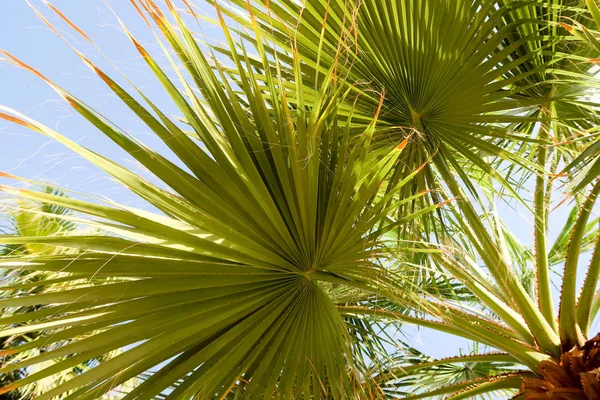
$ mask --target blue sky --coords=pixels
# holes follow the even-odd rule
[[[132,135],[152,147],[165,150],[161,143],[121,104],[104,84],[86,67],[66,44],[40,21],[23,0],[4,0],[0,17],[0,47],[33,66],[56,83],[94,107]],[[0,170],[31,179],[50,182],[74,191],[109,197],[115,201],[138,206],[144,205],[137,198],[115,183],[97,168],[71,153],[62,146],[24,128],[0,121]],[[178,115],[176,109],[153,78],[145,64],[121,30],[103,0],[57,0],[52,2],[86,32],[103,51],[111,62],[107,61],[101,54],[56,17],[39,1],[32,0],[53,22],[57,22],[74,45],[114,77],[119,77],[113,66],[117,67],[168,113]],[[51,88],[30,73],[0,62],[0,104],[13,108],[55,129],[72,139],[143,173],[142,169],[124,153],[69,108]],[[439,357],[455,354],[465,343],[447,335],[407,328],[405,332],[415,346],[431,355]],[[158,53],[153,36],[127,0],[112,0],[112,6],[139,40]],[[504,221],[527,243],[531,242],[533,225],[520,211],[501,206]],[[202,28],[202,33],[213,41],[222,38],[219,28],[206,24]],[[566,214],[566,209],[562,209],[552,215],[554,224],[553,237]]]
[[[0,47],[37,69],[54,82],[96,109],[132,135],[150,146],[163,149],[160,144],[92,71],[86,67],[65,42],[50,30],[22,0],[5,2],[0,17]],[[110,11],[103,0],[88,0],[79,2],[59,0],[53,3],[86,32],[106,55],[107,59],[51,12],[41,1],[33,2],[61,31],[77,48],[119,82],[128,85],[115,68],[122,72],[168,113],[179,114],[161,89]],[[24,128],[2,122],[0,128],[3,144],[0,150],[0,170],[32,179],[53,182],[71,190],[110,196],[114,200],[128,202],[137,200],[114,184],[98,169],[71,153],[62,146]],[[45,83],[30,73],[5,63],[0,63],[0,104],[10,107],[45,124],[78,143],[92,147],[96,151],[126,164],[132,168],[139,168],[130,158],[78,115]],[[111,5],[142,44],[160,54],[153,35],[128,1],[115,1]],[[221,38],[220,29],[208,24],[202,28],[208,38]]]

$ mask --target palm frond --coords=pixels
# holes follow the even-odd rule
[[[179,74],[181,90],[123,24],[122,28],[194,130],[192,138],[134,88],[148,106],[144,106],[81,53],[76,53],[145,124],[169,146],[186,170],[131,137],[84,103],[6,51],[4,55],[43,79],[89,122],[147,168],[170,189],[166,190],[18,112],[1,106],[1,117],[53,138],[101,168],[159,211],[150,212],[115,204],[110,206],[41,192],[2,187],[3,192],[63,207],[83,215],[78,220],[108,235],[34,236],[2,236],[3,244],[40,244],[76,249],[75,255],[17,257],[2,260],[1,267],[32,271],[62,271],[74,277],[66,290],[1,300],[1,307],[44,305],[60,313],[27,313],[18,315],[24,325],[21,331],[44,331],[48,334],[10,350],[43,349],[38,357],[3,366],[1,373],[36,365],[61,357],[69,357],[22,379],[4,391],[49,377],[78,363],[121,349],[121,353],[37,397],[45,400],[69,392],[68,398],[93,399],[153,369],[153,374],[124,398],[155,397],[176,382],[181,382],[166,398],[223,397],[234,387],[250,399],[263,395],[344,398],[344,393],[365,391],[349,342],[349,330],[327,292],[326,284],[344,285],[375,294],[389,277],[373,260],[385,256],[380,240],[385,233],[438,206],[434,205],[392,223],[381,224],[382,219],[397,205],[397,189],[408,183],[417,172],[408,175],[382,196],[378,194],[390,184],[386,178],[410,139],[374,156],[369,150],[378,116],[364,128],[359,141],[351,138],[352,114],[345,123],[337,115],[346,95],[333,72],[313,104],[303,106],[301,82],[292,107],[282,75],[267,74],[268,94],[262,91],[246,54],[236,60],[237,74],[243,77],[243,102],[219,70],[215,71],[174,8],[170,7],[173,23],[155,7],[147,11],[192,77],[190,84]]]

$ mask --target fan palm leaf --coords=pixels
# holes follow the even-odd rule
[[[354,360],[347,325],[325,289],[326,284],[347,286],[376,295],[391,277],[376,261],[387,256],[380,240],[385,233],[435,208],[437,204],[391,223],[380,223],[399,204],[396,190],[412,180],[415,170],[381,194],[390,184],[385,178],[409,142],[408,137],[389,150],[375,154],[369,151],[378,115],[365,127],[359,141],[351,140],[352,114],[345,123],[337,115],[346,93],[345,85],[335,85],[333,71],[313,103],[304,107],[299,63],[297,97],[291,107],[282,75],[267,75],[270,94],[263,93],[246,55],[236,60],[244,102],[204,55],[174,8],[170,9],[174,24],[155,10],[150,15],[193,79],[190,84],[179,74],[180,91],[165,71],[126,28],[122,28],[193,129],[191,137],[134,87],[134,93],[146,102],[146,107],[81,53],[76,53],[179,159],[177,164],[126,134],[80,100],[8,52],[3,55],[48,83],[68,104],[170,188],[165,189],[26,116],[1,106],[0,117],[55,139],[110,174],[156,210],[152,211],[2,186],[4,193],[68,208],[81,216],[64,218],[91,226],[109,235],[35,236],[2,236],[2,244],[40,244],[76,249],[78,254],[5,258],[1,267],[32,271],[60,271],[73,274],[73,281],[67,290],[1,300],[1,307],[47,305],[42,311],[18,314],[0,323],[23,322],[22,331],[48,330],[49,335],[7,351],[13,354],[27,349],[45,349],[39,356],[19,363],[8,363],[0,371],[4,373],[68,355],[65,359],[4,388],[4,392],[56,374],[81,362],[121,349],[118,355],[37,397],[46,400],[67,392],[69,399],[95,399],[135,377],[153,374],[124,398],[146,398],[159,395],[176,381],[180,383],[165,398],[221,398],[234,388],[249,399],[261,396],[320,398],[344,398],[347,393],[367,391]],[[104,285],[89,285],[94,278],[107,279]]]
[[[492,184],[488,187],[523,201],[517,189],[528,182],[533,172],[539,176],[536,189],[536,214],[544,219],[542,208],[547,207],[548,187],[542,187],[544,174],[558,174],[559,165],[572,163],[589,141],[587,131],[596,125],[597,104],[584,98],[599,83],[592,75],[588,61],[595,53],[579,41],[573,41],[566,22],[588,27],[591,23],[583,0],[523,1],[448,1],[444,0],[296,2],[292,0],[247,2],[242,0],[224,2],[212,1],[216,9],[244,27],[257,28],[277,46],[268,50],[279,60],[290,60],[295,47],[304,66],[303,83],[307,90],[315,90],[334,62],[361,95],[353,108],[348,104],[345,109],[364,115],[363,124],[379,103],[379,93],[384,97],[380,119],[378,143],[384,146],[391,137],[392,143],[407,135],[415,137],[399,160],[396,174],[391,177],[392,181],[432,159],[413,183],[400,190],[404,197],[423,190],[431,190],[431,195],[399,207],[398,216],[440,201],[444,189],[450,188],[449,196],[468,196],[471,202],[479,202],[477,188],[482,182],[469,177],[474,170],[487,174],[500,183],[500,189]],[[549,303],[549,273],[543,259],[548,251],[543,233],[536,235],[540,266],[538,276],[542,311],[549,324],[554,322]],[[433,233],[442,241],[447,234],[450,216],[440,210],[438,222],[426,215],[415,230]],[[221,53],[234,57],[231,51],[221,49]],[[457,185],[447,183],[458,176]],[[246,33],[245,40],[253,41],[252,35]]]
[[[342,56],[347,62],[336,67],[348,70],[348,81],[356,84],[363,94],[353,112],[362,111],[368,116],[377,106],[380,92],[386,91],[380,119],[395,128],[384,133],[388,135],[403,136],[415,130],[421,134],[410,155],[418,160],[418,151],[432,153],[441,146],[448,149],[448,156],[465,158],[489,173],[496,175],[483,159],[485,154],[524,164],[524,159],[506,149],[506,143],[532,142],[534,138],[522,129],[506,129],[514,124],[527,124],[540,120],[535,111],[545,103],[555,84],[565,87],[565,83],[555,76],[573,64],[573,52],[560,51],[568,32],[552,21],[581,14],[583,1],[572,1],[568,9],[561,0],[544,4],[538,2],[421,1],[364,1],[356,4],[342,1],[297,3],[291,0],[247,3],[240,0],[231,3],[215,2],[216,7],[244,26],[257,26],[279,46],[271,50],[280,59],[289,60],[292,46],[297,46],[301,61],[306,65],[303,83],[309,89],[318,87],[326,71]],[[571,101],[575,98],[572,94],[560,94],[555,91],[551,97]]]

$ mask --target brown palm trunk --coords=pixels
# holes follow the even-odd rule
[[[519,396],[527,400],[572,400],[587,399],[600,400],[600,333],[588,341],[581,347],[577,346],[562,355],[559,362],[553,361],[543,361],[538,368],[539,378],[524,378]]]

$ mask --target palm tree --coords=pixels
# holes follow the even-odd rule
[[[17,210],[8,208],[6,214],[10,231],[17,235],[30,236],[47,236],[70,231],[74,228],[72,223],[54,217],[51,215],[60,215],[69,212],[65,208],[57,207],[47,204],[20,201],[17,205]],[[57,276],[43,276],[44,273],[29,273],[18,270],[0,270],[0,279],[4,286],[8,284],[15,287],[14,291],[3,291],[0,297],[5,298],[15,294],[24,293],[38,293],[47,287],[38,286],[35,282],[41,280],[51,281],[58,278]],[[49,251],[42,245],[27,244],[23,245],[3,246],[0,251],[1,256],[16,255],[41,254]],[[17,332],[13,335],[0,338],[0,352],[4,352],[11,347],[26,343],[37,336],[22,335]],[[27,370],[14,370],[11,374],[4,374],[0,380],[2,386],[8,386],[19,379],[27,375]],[[26,390],[10,392],[6,395],[8,399],[32,398],[36,388],[31,387]],[[15,313],[19,313],[35,311],[37,307],[28,307],[15,310],[2,309],[1,315],[5,320]],[[34,355],[25,353],[22,357],[29,358]],[[54,192],[48,186],[46,190],[49,194]]]
[[[564,21],[589,27],[590,21],[583,0],[555,0],[547,2],[445,0],[296,2],[292,0],[247,2],[243,0],[214,2],[218,11],[247,28],[257,27],[273,44],[269,51],[277,60],[288,60],[295,47],[304,66],[302,78],[306,92],[319,87],[323,74],[334,65],[360,95],[355,105],[346,106],[366,122],[383,97],[380,116],[379,142],[385,147],[389,137],[399,141],[410,135],[413,139],[399,161],[395,179],[424,165],[424,171],[401,190],[403,199],[418,191],[429,190],[430,194],[400,207],[398,215],[441,201],[444,192],[462,201],[458,204],[472,224],[480,224],[473,205],[479,201],[480,173],[493,177],[507,195],[522,200],[519,188],[535,174],[558,174],[560,165],[573,163],[594,135],[580,133],[590,131],[597,123],[595,103],[584,100],[584,94],[597,83],[591,73],[588,61],[596,52],[581,41],[573,41]],[[549,273],[543,264],[539,271],[540,303],[546,320],[553,321],[549,301]],[[440,242],[445,240],[448,216],[441,210],[439,214],[442,221],[427,222],[416,231],[432,231]],[[544,214],[547,188],[541,178],[536,181],[536,215]],[[547,250],[541,234],[537,235],[540,254]],[[240,29],[240,36],[252,43],[253,38]],[[578,192],[594,177],[592,172],[590,178],[575,188]],[[514,296],[523,298],[524,293],[516,288]],[[222,53],[232,58],[231,52],[221,49]]]
[[[216,7],[229,46],[205,55],[181,11],[168,0],[166,12],[150,0],[134,3],[147,23],[162,34],[161,45],[175,73],[166,70],[121,22],[121,27],[182,114],[184,123],[166,115],[135,86],[130,93],[79,51],[78,55],[177,157],[175,163],[124,132],[86,104],[13,55],[2,52],[11,62],[39,76],[95,127],[148,169],[156,180],[146,179],[14,110],[0,106],[0,117],[51,137],[103,169],[145,201],[154,212],[89,197],[77,198],[2,186],[6,194],[67,208],[79,214],[63,218],[89,226],[104,234],[57,236],[2,236],[3,245],[41,245],[72,249],[77,253],[5,256],[0,268],[70,273],[73,281],[61,291],[12,297],[0,301],[0,307],[45,306],[18,315],[26,333],[44,331],[44,336],[9,350],[12,354],[38,348],[38,357],[4,365],[1,374],[56,360],[61,360],[4,388],[3,393],[52,376],[82,362],[109,354],[104,362],[36,397],[47,400],[68,393],[68,399],[97,399],[133,379],[142,379],[124,398],[382,398],[404,394],[411,398],[451,395],[456,400],[503,390],[519,391],[526,399],[545,395],[595,397],[598,340],[588,331],[600,304],[595,292],[600,266],[597,225],[590,214],[600,190],[598,183],[586,198],[574,189],[575,210],[552,247],[548,239],[549,211],[559,166],[576,158],[590,139],[581,132],[594,124],[594,105],[579,98],[595,81],[577,61],[587,60],[589,47],[574,40],[558,22],[563,16],[584,25],[586,15],[578,2],[412,0],[404,2],[365,1],[360,4],[307,2],[303,8],[293,1],[259,3],[246,14],[238,8]],[[384,326],[411,323],[465,338],[497,350],[433,361],[407,348],[403,354],[389,354]],[[494,208],[497,196],[521,196],[531,173],[535,174],[535,202],[530,209],[535,227],[535,251],[529,251],[506,229]],[[550,288],[550,267],[565,262],[558,319]],[[580,254],[596,246],[579,300],[575,281]],[[225,23],[227,15],[252,29],[234,36]],[[71,28],[88,41],[90,37],[52,6]],[[229,56],[232,67],[223,67],[216,52]],[[198,18],[190,2],[184,1],[185,11]],[[526,278],[532,267],[535,275],[532,286]],[[440,376],[428,386],[422,377]]]
[[[368,372],[359,361],[367,342],[353,343],[353,339],[369,334],[369,326],[337,312],[333,299],[358,305],[384,290],[393,273],[382,266],[390,251],[382,239],[386,233],[437,207],[432,206],[390,222],[385,217],[400,204],[396,191],[410,181],[417,171],[392,184],[385,179],[409,141],[398,142],[392,150],[369,152],[377,121],[376,114],[358,141],[351,138],[352,118],[339,122],[336,113],[346,94],[344,86],[334,85],[334,73],[310,108],[304,106],[301,90],[289,105],[283,77],[270,74],[265,78],[271,92],[265,95],[246,57],[236,60],[237,73],[245,79],[241,88],[230,87],[221,68],[215,71],[175,11],[179,35],[157,8],[151,15],[181,60],[203,99],[180,74],[181,92],[163,69],[123,25],[124,30],[194,131],[188,132],[135,89],[148,106],[144,106],[81,53],[76,53],[178,157],[179,166],[121,131],[81,101],[6,51],[4,56],[45,80],[77,111],[168,186],[168,190],[71,141],[47,127],[3,106],[0,117],[53,138],[102,168],[157,210],[153,212],[91,199],[83,200],[2,186],[4,193],[67,208],[84,215],[73,219],[110,235],[28,236],[3,236],[1,242],[8,245],[32,243],[75,249],[77,254],[7,257],[1,267],[37,271],[59,271],[72,274],[74,280],[67,290],[1,300],[3,308],[44,304],[44,311],[19,314],[29,332],[45,329],[46,335],[11,350],[41,349],[38,357],[3,366],[2,374],[62,357],[66,358],[3,389],[8,391],[50,376],[81,362],[123,349],[119,355],[37,397],[44,400],[69,392],[68,398],[97,398],[136,377],[147,377],[126,398],[152,397],[170,390],[169,398],[244,396],[248,398],[264,395],[344,398],[346,392],[361,395],[379,390],[364,379]],[[91,285],[87,282],[104,278],[104,284]]]
[[[303,78],[307,91],[318,87],[323,72],[335,64],[349,81],[368,94],[355,109],[368,115],[376,104],[376,94],[385,92],[380,119],[391,126],[384,132],[387,137],[412,135],[416,138],[398,167],[418,165],[427,155],[433,162],[414,184],[437,192],[441,187],[457,198],[455,234],[438,236],[434,246],[443,256],[432,257],[439,268],[468,287],[493,317],[481,320],[458,313],[440,301],[421,311],[450,326],[437,328],[485,343],[518,359],[525,367],[550,381],[539,390],[546,391],[572,384],[574,396],[582,396],[582,383],[577,374],[596,368],[594,362],[571,373],[576,377],[559,383],[538,370],[549,365],[543,358],[557,360],[574,350],[589,347],[592,294],[596,287],[598,255],[594,257],[578,302],[575,279],[579,257],[596,233],[583,239],[585,232],[589,232],[588,219],[599,189],[596,184],[582,206],[581,215],[572,214],[559,240],[550,248],[548,241],[548,213],[560,165],[569,164],[569,171],[594,154],[598,144],[583,148],[596,137],[585,132],[595,127],[595,104],[581,99],[587,90],[595,85],[588,62],[599,51],[569,36],[575,27],[591,37],[585,1],[517,2],[452,1],[420,0],[400,2],[364,1],[357,4],[339,1],[299,3],[285,0],[248,3],[242,1],[214,2],[220,11],[244,26],[257,26],[273,41],[272,56],[283,60],[297,45],[301,61],[310,68]],[[532,265],[536,276],[533,299],[517,274],[527,268],[524,257],[508,247],[501,222],[494,212],[481,213],[495,202],[481,197],[482,172],[502,185],[504,192],[519,197],[514,189],[531,176],[520,167],[536,173],[532,213],[535,231]],[[490,388],[530,382],[512,373],[504,379],[487,378],[442,389],[437,394],[448,394],[474,385],[455,398],[463,398]],[[550,283],[550,267],[563,260],[566,264],[561,294],[560,316],[557,320]],[[517,341],[534,347],[541,358],[529,363],[522,358],[531,350],[508,349],[508,343],[492,343],[492,334],[483,335],[483,330],[492,330],[505,338],[515,334]],[[572,190],[579,193],[598,176],[595,166]],[[469,324],[481,325],[477,334]],[[427,326],[434,322],[424,320],[417,323]],[[490,184],[485,186],[482,194],[489,194]],[[523,392],[527,394],[531,387],[523,384]],[[340,64],[341,53],[348,62]]]
[[[59,236],[73,234],[79,226],[70,219],[70,210],[64,207],[42,202],[19,199],[15,204],[9,203],[5,204],[8,229],[12,234],[28,237],[40,237]],[[3,362],[10,363],[26,361],[39,355],[39,350],[31,347],[15,355],[11,348],[22,346],[44,336],[44,330],[30,332],[22,323],[22,314],[44,314],[44,306],[31,305],[20,307],[10,307],[0,309],[3,323],[8,325],[0,339],[0,354],[6,355]],[[0,298],[5,299],[18,296],[37,295],[58,291],[75,279],[70,274],[62,272],[29,271],[18,269],[1,269],[0,276],[2,287]],[[8,399],[33,399],[102,361],[102,359],[92,359],[63,371],[50,379],[40,380],[5,395]],[[0,247],[0,254],[4,257],[34,257],[44,255],[55,255],[73,253],[70,249],[34,243],[25,243],[21,245],[8,245]],[[20,379],[32,374],[41,367],[50,367],[53,362],[47,362],[39,366],[17,369],[1,376],[0,383],[3,387],[10,386]],[[42,192],[54,196],[65,197],[65,193],[47,186]]]
[[[273,44],[267,51],[279,60],[288,61],[296,48],[304,67],[302,79],[306,91],[311,92],[320,86],[325,75],[334,64],[361,95],[354,106],[348,105],[344,110],[352,110],[358,121],[368,122],[383,95],[380,117],[381,139],[404,137],[417,133],[418,140],[413,140],[401,163],[413,170],[433,156],[433,161],[416,181],[420,187],[439,188],[438,175],[444,182],[443,170],[453,168],[469,189],[474,189],[462,167],[465,161],[492,176],[514,193],[515,182],[497,170],[498,160],[510,161],[509,165],[524,165],[535,171],[536,154],[528,144],[537,142],[533,130],[540,120],[559,121],[566,131],[575,128],[580,131],[594,126],[594,106],[580,98],[590,86],[589,64],[582,61],[592,58],[593,50],[579,41],[571,41],[563,20],[589,25],[583,0],[554,0],[549,2],[441,0],[377,1],[347,2],[342,0],[301,2],[291,0],[247,2],[243,0],[228,2],[214,2],[219,13],[249,28],[257,27]],[[555,128],[554,141],[562,141],[568,133]],[[252,36],[240,28],[239,35],[252,43]],[[229,50],[216,48],[231,58]]]

